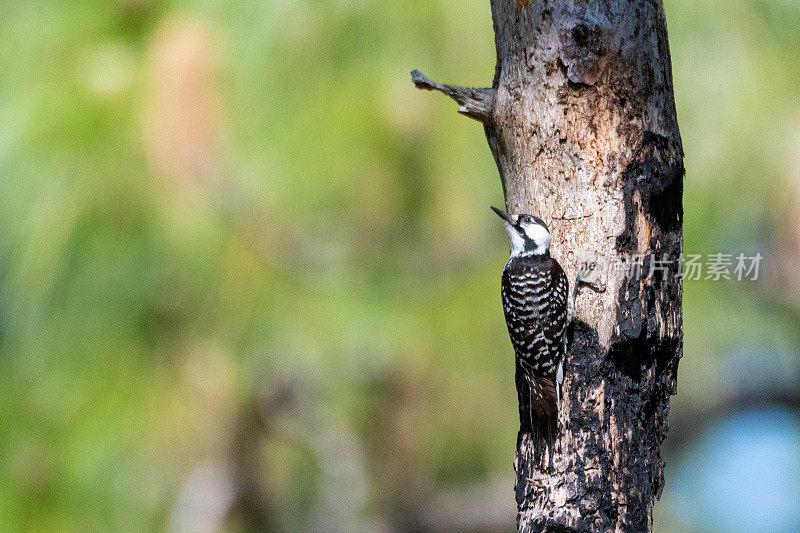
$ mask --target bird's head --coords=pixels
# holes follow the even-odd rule
[[[543,255],[548,253],[551,240],[550,233],[545,223],[538,217],[528,214],[511,215],[492,206],[492,210],[504,221],[510,238],[511,256],[528,255]]]

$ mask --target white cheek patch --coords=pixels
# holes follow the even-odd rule
[[[542,226],[538,224],[534,224],[529,226],[525,226],[524,230],[526,234],[537,246],[533,253],[540,254],[546,252],[549,248],[551,241],[550,233]]]

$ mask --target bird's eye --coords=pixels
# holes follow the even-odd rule
[[[528,215],[524,215],[522,218],[522,223],[527,224],[531,224],[532,222],[532,220],[530,216]]]

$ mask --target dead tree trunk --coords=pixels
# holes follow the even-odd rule
[[[522,421],[515,464],[519,531],[649,531],[652,526],[652,508],[663,487],[663,462],[659,450],[667,430],[668,398],[675,392],[677,365],[682,349],[680,256],[682,251],[682,150],[674,103],[665,17],[661,0],[491,0],[498,59],[492,88],[477,89],[436,84],[415,71],[411,74],[417,87],[441,91],[460,103],[459,111],[482,122],[500,174],[509,212],[528,212],[542,217],[554,230],[552,252],[573,279],[581,250],[593,250],[605,274],[606,292],[585,291],[578,297],[572,340],[566,361],[564,388],[557,433],[549,452],[553,463],[534,460],[532,450],[535,445],[526,429],[527,391],[517,379]]]

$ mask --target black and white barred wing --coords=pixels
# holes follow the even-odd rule
[[[503,272],[502,291],[504,310],[511,340],[520,364],[531,387],[533,409],[543,415],[553,415],[556,411],[559,392],[556,383],[556,375],[563,357],[562,340],[566,326],[568,283],[563,271],[556,261],[549,258],[545,260],[534,258],[517,258],[508,264]]]

